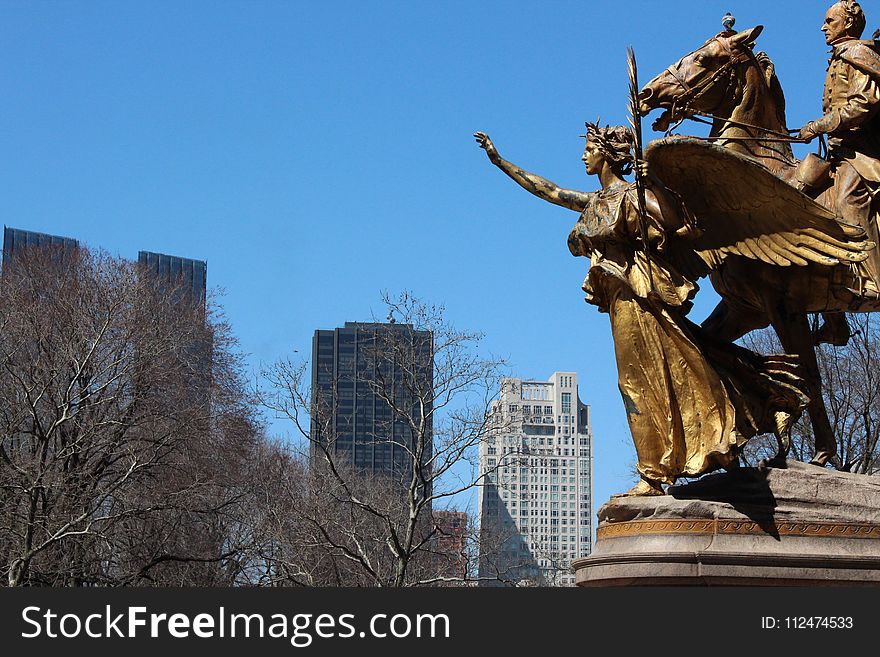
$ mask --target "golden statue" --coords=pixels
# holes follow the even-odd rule
[[[695,216],[680,195],[654,175],[655,158],[663,171],[670,169],[666,156],[670,142],[653,144],[647,149],[645,162],[633,162],[634,133],[626,128],[588,125],[583,159],[588,174],[598,175],[602,189],[594,193],[564,189],[503,159],[486,133],[474,134],[492,162],[526,190],[547,201],[581,214],[568,239],[572,255],[591,257],[591,265],[583,285],[587,301],[610,315],[620,388],[636,450],[641,481],[625,495],[663,494],[663,486],[682,476],[695,476],[734,464],[740,446],[757,433],[775,433],[782,457],[787,453],[790,426],[808,402],[804,383],[797,373],[797,358],[787,356],[761,356],[712,336],[686,318],[698,286],[695,281],[733,256],[751,257],[747,243],[777,243],[793,263],[808,257],[828,262],[864,260],[865,242],[848,238],[829,213],[763,169],[739,171],[745,185],[775,183],[774,191],[784,190],[782,199],[770,210],[759,192],[751,205],[739,203],[716,215]],[[702,200],[713,208],[724,208],[729,189],[705,193]],[[705,160],[726,153],[720,147],[699,143]],[[623,178],[636,165],[643,189]],[[797,208],[785,204],[793,199],[806,201]]]
[[[880,311],[876,270],[880,252],[877,242],[877,195],[864,193],[876,188],[880,142],[877,119],[880,62],[875,41],[857,41],[865,21],[857,2],[851,0],[834,4],[826,15],[823,31],[834,49],[826,82],[825,117],[793,132],[786,127],[784,94],[769,56],[753,50],[762,26],[736,32],[731,19],[723,31],[663,71],[641,90],[639,112],[643,115],[658,107],[665,110],[653,127],[667,133],[688,118],[712,124],[708,138],[684,138],[678,146],[669,144],[662,173],[654,171],[668,184],[683,174],[685,180],[674,182],[694,212],[717,213],[699,198],[722,175],[733,204],[773,185],[750,186],[734,175],[734,169],[747,169],[746,163],[759,164],[828,208],[828,214],[851,241],[865,235],[866,259],[826,263],[816,258],[791,257],[775,240],[741,245],[747,257],[730,258],[710,276],[723,300],[702,326],[719,339],[733,341],[752,330],[772,325],[787,353],[798,355],[810,398],[808,409],[815,439],[814,464],[823,465],[836,457],[836,440],[823,402],[821,378],[814,350],[815,341],[844,345],[850,333],[843,313]],[[818,134],[829,135],[831,152],[827,160],[810,153],[802,162],[794,158],[790,143],[810,140]],[[825,325],[813,336],[806,313],[823,313]],[[736,158],[716,158],[697,146],[723,148]],[[688,150],[707,155],[691,162]],[[783,272],[777,268],[794,263],[802,266]],[[794,197],[789,202],[804,203]]]
[[[630,54],[630,129],[588,125],[584,155],[587,173],[597,175],[603,188],[594,194],[564,189],[503,159],[485,132],[474,135],[493,163],[524,188],[543,199],[581,214],[568,240],[572,254],[592,258],[584,286],[588,301],[610,316],[621,390],[636,448],[641,481],[628,495],[658,494],[677,479],[735,465],[739,448],[756,433],[775,433],[779,447],[776,461],[788,455],[790,426],[806,406],[815,434],[814,464],[822,466],[836,457],[836,441],[825,409],[814,345],[820,341],[844,345],[849,336],[844,313],[880,311],[875,261],[880,262],[875,188],[880,177],[880,137],[875,126],[880,97],[880,48],[875,41],[857,41],[866,23],[856,0],[842,0],[829,9],[822,30],[834,50],[826,83],[824,117],[792,132],[786,127],[784,94],[769,56],[753,50],[763,26],[735,32],[733,15],[724,16],[724,30],[669,67],[639,91],[634,55]],[[787,356],[759,356],[732,343],[749,331],[773,325]],[[699,278],[708,276],[722,300],[700,327],[687,318]],[[824,157],[811,154],[800,162],[792,155],[791,142],[806,143],[820,133],[829,135],[832,150]],[[641,117],[658,108],[665,110],[653,126],[667,135],[641,149]],[[712,125],[708,137],[679,137],[670,132],[688,118]],[[806,313],[822,313],[826,324],[813,334]],[[636,182],[624,180],[631,170]]]

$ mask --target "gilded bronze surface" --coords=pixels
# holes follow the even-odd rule
[[[875,41],[859,41],[866,19],[857,1],[832,4],[822,29],[832,50],[823,105],[826,115],[796,131],[786,129],[784,95],[768,55],[753,51],[761,26],[740,32],[727,29],[672,65],[646,85],[639,94],[641,114],[659,107],[665,110],[653,127],[663,130],[688,118],[711,121],[709,141],[760,163],[831,210],[840,224],[859,228],[874,245],[862,262],[826,266],[810,263],[804,270],[783,275],[748,262],[732,261],[710,276],[723,301],[703,326],[713,334],[733,341],[753,329],[772,324],[786,352],[799,356],[811,400],[808,407],[816,445],[815,464],[824,464],[836,456],[836,442],[824,405],[814,343],[846,344],[850,333],[843,311],[869,312],[878,310],[878,241],[876,196],[880,157],[880,125],[876,115],[880,102],[880,59]],[[789,134],[796,132],[803,141],[827,134],[830,149],[825,160],[812,155],[800,163],[792,156]],[[810,333],[805,312],[822,312],[825,322],[816,335]],[[774,257],[758,244],[756,255]]]
[[[796,132],[786,129],[783,93],[770,58],[752,49],[763,27],[734,32],[732,17],[725,16],[724,30],[637,91],[635,61],[630,58],[632,127],[587,125],[587,141],[582,158],[588,174],[597,176],[602,189],[594,193],[565,189],[502,158],[487,133],[474,133],[491,162],[528,192],[580,215],[568,239],[570,253],[591,259],[583,287],[588,302],[609,314],[618,370],[618,380],[636,450],[641,481],[624,495],[662,494],[664,484],[733,465],[740,447],[756,434],[771,433],[778,439],[780,460],[788,453],[790,424],[807,408],[816,434],[815,464],[823,464],[835,456],[836,444],[822,400],[813,340],[844,343],[849,334],[842,311],[872,311],[880,307],[875,262],[878,258],[874,171],[880,172],[880,147],[874,150],[876,105],[880,100],[880,59],[873,42],[857,41],[865,22],[856,19],[857,2],[834,4],[823,28],[836,53],[831,66],[836,72],[826,86],[826,116]],[[708,138],[668,136],[641,149],[640,117],[659,107],[666,110],[653,126],[663,132],[691,117],[713,124]],[[772,324],[787,354],[760,356],[732,343],[746,332]],[[700,327],[687,318],[700,278],[708,275],[723,301]],[[810,140],[822,132],[831,138],[828,159],[814,157],[802,164],[792,155],[791,142]],[[822,312],[827,322],[818,335],[811,334],[806,313]],[[862,107],[851,107],[854,93]],[[634,170],[635,183],[624,178]]]
[[[602,524],[597,531],[597,539],[618,538],[643,535],[698,534],[740,534],[763,535],[767,533],[767,525],[755,522],[745,521],[713,519],[714,520],[639,520]],[[880,539],[880,527],[872,524],[832,522],[825,523],[815,522],[794,522],[782,521],[773,523],[773,531],[779,536],[799,536]]]

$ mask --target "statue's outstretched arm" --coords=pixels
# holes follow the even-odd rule
[[[524,170],[502,158],[489,137],[486,133],[478,132],[473,134],[481,148],[485,149],[490,160],[494,164],[526,190],[535,195],[549,202],[581,213],[587,205],[590,193],[561,188],[554,183],[542,177]]]

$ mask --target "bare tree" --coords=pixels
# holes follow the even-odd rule
[[[880,321],[875,314],[852,314],[847,316],[853,334],[845,347],[835,347],[823,344],[817,348],[817,357],[824,386],[825,403],[833,430],[838,442],[837,466],[843,470],[866,474],[876,474],[880,468],[880,359]],[[814,439],[809,421],[802,417],[795,425],[792,432],[792,457],[807,461],[814,452]],[[772,331],[756,331],[743,340],[750,349],[764,353],[779,353],[781,349]],[[754,463],[763,458],[772,457],[776,442],[763,437],[749,442],[744,453],[746,463]]]
[[[239,474],[253,449],[259,426],[242,396],[244,388],[226,324],[212,320],[201,303],[187,303],[177,288],[159,284],[135,264],[81,249],[61,255],[42,248],[16,255],[15,267],[5,269],[0,284],[0,552],[0,570],[9,585],[215,584],[233,581],[238,546],[235,533],[242,519],[231,511],[243,496]]]
[[[344,416],[339,412],[340,390],[346,391],[344,376],[315,378],[320,389],[313,390],[308,362],[281,360],[264,373],[266,383],[259,395],[264,406],[290,419],[302,441],[300,455],[273,456],[282,468],[307,476],[282,476],[286,488],[265,497],[271,509],[263,515],[276,526],[271,580],[286,579],[295,584],[401,586],[421,586],[476,579],[472,569],[452,576],[437,565],[439,526],[432,520],[432,511],[446,505],[454,496],[484,484],[490,472],[478,470],[477,448],[491,429],[490,405],[499,388],[504,360],[482,357],[477,353],[482,335],[456,330],[444,317],[444,308],[426,304],[404,292],[398,299],[383,296],[390,321],[406,330],[377,330],[358,353],[372,375],[359,380],[375,400],[376,432],[365,438],[373,449],[389,449],[388,466],[381,473],[358,467],[350,444],[343,445]],[[294,535],[299,536],[297,546],[288,545]],[[275,511],[285,498],[289,502]],[[302,554],[310,555],[306,566]]]

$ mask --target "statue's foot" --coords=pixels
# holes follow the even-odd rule
[[[841,312],[823,314],[823,324],[815,333],[813,337],[815,345],[823,343],[829,344],[833,346],[845,346],[848,342],[851,335],[851,330],[847,320],[845,314]]]
[[[639,483],[629,490],[623,493],[619,493],[612,496],[613,497],[649,496],[665,495],[665,492],[660,484],[655,482],[651,482],[647,480],[642,479]]]
[[[790,413],[782,411],[776,411],[774,415],[775,429],[774,433],[778,444],[778,452],[774,458],[767,460],[765,464],[769,467],[774,467],[785,468],[786,458],[790,451],[791,443],[791,427],[793,418]]]

